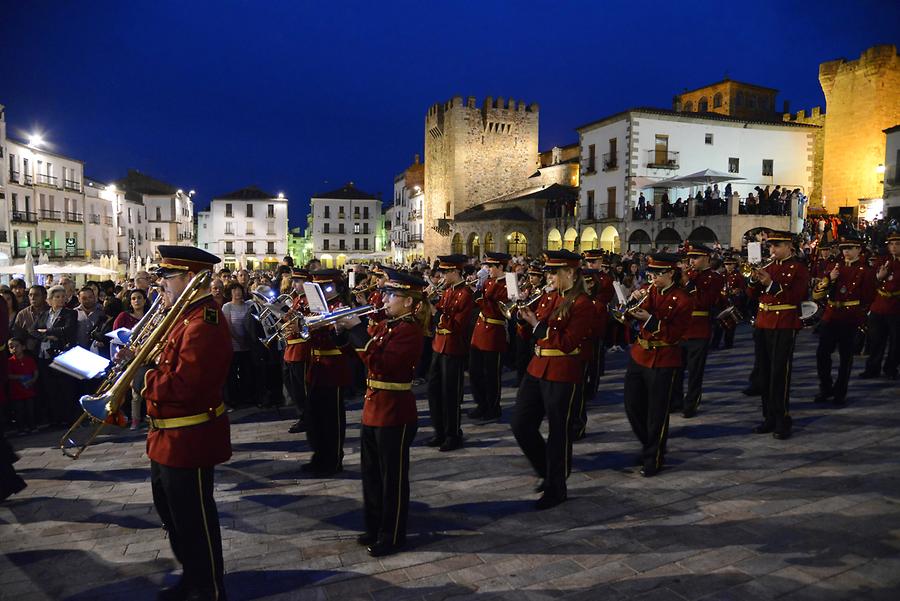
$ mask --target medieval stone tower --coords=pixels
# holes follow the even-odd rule
[[[819,68],[819,78],[826,100],[826,109],[822,193],[825,206],[829,212],[835,212],[842,206],[857,206],[859,199],[880,198],[883,192],[881,175],[875,170],[885,159],[885,137],[882,130],[900,123],[900,58],[894,45],[878,45],[863,52],[858,60],[849,61],[842,59],[822,63]]]
[[[445,103],[435,104],[428,109],[425,120],[425,145],[424,254],[433,259],[436,255],[451,253],[451,240],[448,221],[457,214],[492,198],[524,188],[528,177],[535,172],[538,165],[538,105],[488,97],[479,108],[474,97],[463,98],[458,96]]]

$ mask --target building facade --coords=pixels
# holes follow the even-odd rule
[[[385,259],[385,252],[377,243],[383,229],[382,201],[376,196],[358,189],[351,182],[338,189],[318,194],[311,198],[311,224],[312,254],[322,262],[323,267],[342,267],[349,262],[368,262]]]
[[[879,214],[888,219],[895,219],[900,220],[900,123],[883,131],[886,137],[885,143],[886,149],[884,162],[879,166],[883,176],[883,205],[880,210],[869,216],[863,216],[872,219],[877,218]]]
[[[392,260],[402,263],[424,256],[424,218],[423,214],[424,190],[424,165],[420,163],[418,154],[416,155],[413,164],[402,173],[395,177],[393,204],[385,211],[385,218],[388,243]]]
[[[194,220],[193,191],[186,193],[181,189],[133,169],[129,169],[125,177],[115,182],[117,188],[124,190],[126,194],[135,198],[140,197],[145,209],[149,239],[146,245],[154,255],[159,245],[193,245]]]
[[[85,258],[90,259],[97,259],[104,255],[115,256],[122,260],[127,259],[126,252],[126,245],[117,236],[119,214],[124,198],[124,191],[118,189],[114,186],[89,178],[85,178]]]
[[[224,265],[232,270],[242,263],[247,269],[274,269],[288,253],[288,201],[283,194],[275,195],[251,186],[214,198],[208,210],[198,213],[198,240],[202,248],[222,258]]]
[[[782,114],[777,112],[775,103],[778,91],[767,87],[731,80],[727,78],[722,81],[677,95],[673,98],[673,108],[676,112],[697,113],[711,113],[753,120],[776,120]]]
[[[676,219],[639,219],[635,213],[641,193],[659,211],[665,193],[674,204],[679,195],[687,199],[697,188],[653,188],[655,182],[708,169],[733,175],[732,189],[745,198],[754,188],[778,185],[790,189],[798,188],[807,196],[811,188],[816,126],[774,121],[752,121],[720,115],[679,112],[662,109],[637,108],[604,118],[579,128],[582,162],[578,215],[579,219],[578,248],[581,241],[617,252],[632,247],[675,245],[688,238],[738,247],[745,232],[761,225],[785,229],[798,226],[796,207],[788,217],[739,215],[738,204],[733,204],[726,215],[700,216],[691,202],[687,216]]]

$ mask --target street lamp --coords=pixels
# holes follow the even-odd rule
[[[36,133],[32,133],[29,137],[29,141],[28,145],[36,148],[45,144],[44,140],[40,134]]]

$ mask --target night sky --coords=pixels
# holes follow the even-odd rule
[[[19,138],[36,129],[61,153],[86,161],[86,175],[111,182],[133,167],[197,194],[198,210],[214,197],[251,184],[291,198],[291,226],[304,225],[310,196],[352,180],[362,189],[391,199],[393,179],[423,150],[423,120],[428,106],[456,95],[512,97],[541,105],[540,148],[577,142],[576,126],[635,105],[670,107],[673,94],[727,77],[780,89],[777,106],[789,99],[792,111],[825,104],[817,79],[818,63],[841,57],[854,59],[870,45],[899,44],[900,2],[893,0],[743,2],[728,10],[725,2],[654,1],[420,2],[114,1],[55,2],[2,0],[0,10],[0,104],[6,105],[8,133]]]

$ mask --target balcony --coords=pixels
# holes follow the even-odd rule
[[[111,226],[113,225],[113,217],[111,216],[105,216],[103,221],[104,225]]]
[[[8,235],[6,230],[0,230],[0,243],[7,243],[8,241]]]
[[[98,225],[102,224],[101,223],[101,219],[100,215],[97,215],[93,214],[88,216],[88,223]]]
[[[585,175],[592,174],[596,173],[596,156],[590,156],[583,161],[581,168]]]
[[[56,210],[40,209],[39,214],[41,220],[45,220],[62,221],[62,216],[61,212]]]
[[[68,211],[64,213],[64,220],[70,222],[74,222],[83,223],[83,214],[79,213],[69,212]]]
[[[602,155],[602,159],[603,169],[604,172],[611,171],[618,169],[618,153],[609,152]]]
[[[10,171],[9,174],[8,181],[12,183],[19,183],[20,179],[20,172],[16,171]]]
[[[66,249],[42,247],[33,247],[31,251],[32,256],[36,258],[43,254],[52,259],[60,259],[85,258],[85,250],[82,248]],[[28,247],[18,247],[12,250],[14,258],[24,258],[28,253]]]
[[[17,211],[13,210],[11,216],[11,222],[28,223],[37,223],[37,217],[36,213],[32,212],[22,211]]]
[[[422,235],[417,234],[409,235],[408,242],[413,243],[420,243],[424,241]]]
[[[674,170],[679,168],[678,159],[679,152],[674,151],[648,150],[648,159],[647,168],[668,169]]]
[[[33,178],[30,174],[25,174],[24,177],[24,182],[22,182],[26,185],[33,185]]]
[[[73,180],[68,180],[64,180],[64,189],[80,192],[81,190],[81,183],[77,181]]]
[[[40,172],[37,176],[37,184],[41,185],[57,187],[57,177],[47,174],[40,174]]]

